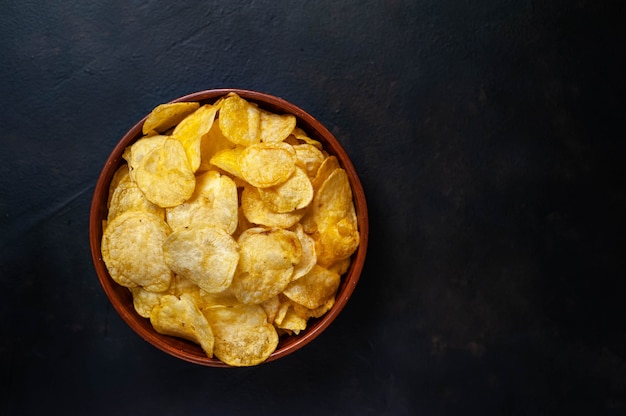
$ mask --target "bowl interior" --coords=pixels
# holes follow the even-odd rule
[[[353,193],[360,235],[360,245],[352,257],[351,265],[342,278],[336,297],[336,304],[322,317],[309,320],[306,330],[297,335],[281,337],[278,347],[265,362],[270,362],[294,352],[309,343],[328,327],[345,306],[358,281],[364,264],[368,240],[368,215],[364,192],[354,166],[345,151],[333,135],[319,122],[300,108],[280,98],[259,92],[239,89],[219,89],[197,92],[172,101],[197,101],[201,103],[212,103],[218,98],[233,91],[246,100],[257,103],[261,108],[277,113],[290,113],[296,116],[298,126],[308,133],[309,137],[322,143],[327,152],[336,156],[349,177]],[[90,242],[93,261],[100,282],[107,296],[122,319],[142,338],[168,354],[196,364],[217,367],[230,367],[216,358],[208,358],[199,346],[189,341],[157,333],[152,327],[149,320],[138,315],[134,308],[130,291],[112,280],[102,259],[101,253],[102,225],[107,216],[107,201],[109,185],[115,172],[124,162],[122,156],[124,149],[142,136],[144,117],[123,136],[108,158],[98,179],[93,196],[90,214]]]

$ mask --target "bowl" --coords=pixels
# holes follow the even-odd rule
[[[308,133],[310,137],[321,142],[328,153],[336,156],[347,173],[352,188],[360,236],[360,245],[353,255],[350,267],[343,276],[337,292],[335,305],[322,317],[310,320],[305,330],[296,335],[282,336],[276,349],[263,363],[268,363],[292,354],[317,338],[337,317],[346,305],[354,290],[360,277],[365,261],[368,239],[368,212],[363,188],[356,171],[348,155],[333,134],[312,116],[295,105],[278,97],[261,92],[239,89],[215,89],[197,92],[172,100],[172,102],[193,101],[203,103],[212,103],[218,98],[233,92],[263,109],[277,113],[290,113],[296,116],[298,126]],[[106,295],[114,308],[123,320],[144,340],[166,353],[183,360],[200,365],[215,367],[230,367],[216,358],[209,358],[198,344],[182,339],[160,334],[154,330],[148,319],[142,317],[135,311],[130,291],[114,282],[108,272],[101,255],[102,225],[107,216],[107,202],[109,185],[115,172],[124,161],[122,157],[125,148],[142,137],[142,127],[147,115],[125,134],[111,152],[102,169],[96,184],[90,211],[90,244],[92,257],[97,275]]]

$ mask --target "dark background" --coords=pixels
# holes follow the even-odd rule
[[[0,22],[0,414],[203,414],[357,414],[362,415],[525,414],[626,414],[625,241],[626,186],[625,149],[625,12],[619,1],[487,0],[289,1],[62,1],[2,0]],[[200,90],[224,87],[254,89],[283,97],[306,110],[329,128],[352,157],[368,197],[371,231],[367,262],[353,297],[338,319],[316,341],[283,360],[248,369],[212,369],[180,361],[150,346],[126,326],[109,304],[93,269],[88,242],[88,213],[96,180],[109,152],[126,131],[157,104]]]

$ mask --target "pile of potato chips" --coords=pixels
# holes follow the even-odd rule
[[[346,171],[340,166],[336,157],[328,154],[320,142],[312,139],[297,126],[295,115],[271,113],[233,93],[211,104],[184,102],[163,104],[154,109],[143,124],[143,136],[127,148],[122,156],[126,162],[115,173],[109,189],[108,210],[101,246],[103,259],[113,280],[131,291],[136,312],[149,320],[157,332],[190,340],[200,345],[206,354],[232,366],[251,366],[264,362],[276,348],[281,337],[305,330],[309,318],[323,316],[333,305],[340,282],[360,241],[352,192]]]

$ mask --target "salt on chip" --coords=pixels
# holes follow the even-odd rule
[[[140,211],[129,211],[119,215],[110,222],[104,231],[101,246],[102,256],[112,279],[122,286],[129,287],[141,286],[150,291],[159,292],[168,289],[172,276],[172,272],[165,262],[163,256],[162,244],[171,232],[169,226],[160,218],[153,214]]]
[[[215,339],[214,354],[220,360],[229,365],[239,367],[256,365],[265,361],[277,347],[279,339],[275,327],[267,322],[267,317],[262,307],[258,305],[238,305],[231,307],[221,307],[209,308],[203,311],[213,331]]]
[[[305,214],[305,209],[284,213],[278,213],[274,211],[264,203],[260,196],[258,189],[253,187],[244,187],[241,196],[241,206],[244,216],[250,223],[270,227],[289,228],[297,223]]]
[[[182,120],[173,130],[172,136],[182,144],[188,158],[191,169],[195,173],[201,164],[202,141],[205,135],[209,133],[214,123],[215,117],[217,112],[217,108],[209,104],[205,104]]]
[[[150,321],[155,330],[162,334],[183,338],[199,344],[208,357],[212,358],[214,347],[214,335],[211,327],[202,312],[195,303],[192,297],[183,294],[179,297],[172,295],[166,295],[161,298],[159,304],[152,309]]]
[[[310,180],[306,173],[301,168],[296,167],[290,177],[282,183],[271,187],[259,189],[259,195],[265,205],[275,212],[282,213],[292,212],[301,209],[306,208],[313,199],[314,190]]]
[[[187,278],[205,291],[213,293],[220,292],[228,288],[232,281],[240,257],[237,244],[233,238],[221,228],[202,224],[174,232],[163,242],[163,252],[165,261],[172,271]]]
[[[191,197],[182,204],[166,209],[167,222],[174,231],[180,230],[201,223],[211,225],[222,229],[231,234],[236,230],[238,221],[238,194],[236,185],[230,177],[221,174],[215,170],[209,170],[197,176],[195,190]]]
[[[234,93],[228,95],[220,104],[219,116],[218,120],[221,131],[228,140],[234,144],[246,146],[260,142],[260,119],[261,117],[259,108],[254,104],[247,101]]]
[[[153,109],[146,119],[142,127],[142,131],[145,135],[157,133],[162,133],[175,126],[183,120],[188,115],[195,111],[199,108],[199,102],[177,102],[175,103],[167,103],[159,105]]]
[[[316,251],[319,265],[328,266],[340,260],[347,258],[355,251],[359,244],[359,232],[351,188],[347,174],[343,168],[336,168],[324,182],[315,196],[311,206],[311,219],[317,225],[316,240]]]
[[[178,205],[190,198],[194,191],[196,182],[194,174],[190,166],[184,149],[181,143],[174,139],[169,138],[142,158],[140,164],[134,172],[137,184],[148,200],[161,207],[165,208]]]
[[[260,109],[260,138],[261,142],[281,142],[289,136],[296,126],[296,117],[292,114],[277,114]]]
[[[325,304],[329,299],[335,295],[339,286],[340,278],[338,274],[316,264],[307,274],[289,284],[282,293],[294,302],[304,306],[309,309],[315,309]]]
[[[240,259],[235,276],[232,282],[232,289],[237,299],[246,304],[259,304],[282,292],[292,280],[294,267],[300,262],[302,255],[302,248],[296,233],[286,230],[277,228],[269,229],[259,227],[246,230],[238,239],[238,243],[240,251]]]
[[[291,145],[281,142],[276,143],[263,143],[248,145],[242,152],[240,162],[240,169],[244,179],[254,186],[261,188],[277,185],[287,180],[295,169],[296,155],[295,151]]]

